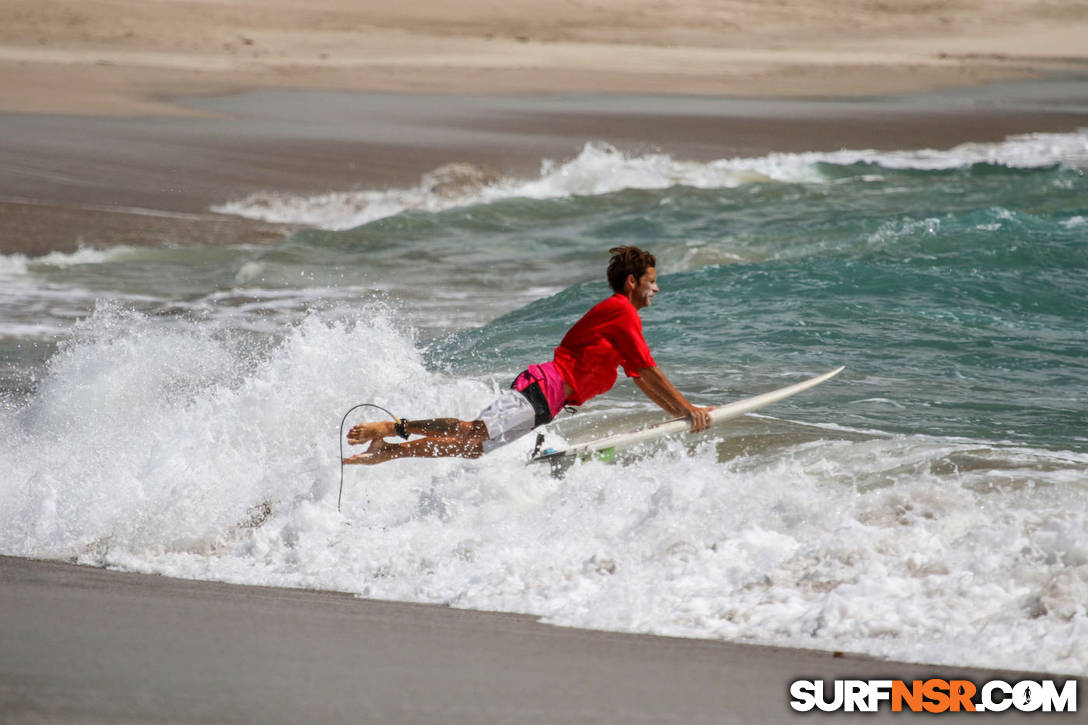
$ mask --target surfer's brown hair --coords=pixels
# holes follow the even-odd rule
[[[612,289],[616,292],[623,292],[626,279],[630,275],[634,275],[636,281],[640,280],[649,267],[656,267],[656,260],[653,254],[633,246],[619,246],[609,249],[611,257],[607,269],[607,278]]]

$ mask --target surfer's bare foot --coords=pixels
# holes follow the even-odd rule
[[[366,452],[342,459],[343,464],[350,464],[373,465],[387,461],[394,457],[398,444],[389,443],[379,438],[375,438],[371,443]]]
[[[346,465],[372,465],[383,462],[371,453],[361,453],[353,456],[342,459],[342,463]]]
[[[378,421],[380,422],[364,423],[355,426],[347,433],[347,442],[352,445],[357,445],[391,436],[396,435],[395,427],[395,423],[391,421]]]

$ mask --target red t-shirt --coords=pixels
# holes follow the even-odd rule
[[[564,380],[574,391],[566,402],[573,405],[580,405],[592,398],[609,390],[617,382],[617,365],[622,365],[628,377],[638,377],[638,369],[656,366],[642,333],[642,322],[637,310],[624,295],[617,293],[593,307],[571,328],[555,350],[554,361]]]

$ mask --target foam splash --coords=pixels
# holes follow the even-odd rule
[[[337,457],[335,428],[347,400],[380,400],[393,408],[409,405],[401,391],[422,388],[410,401],[419,408],[445,408],[466,416],[463,402],[447,397],[470,390],[466,400],[483,400],[487,392],[479,385],[432,386],[409,337],[397,332],[378,306],[353,321],[308,317],[270,350],[255,348],[237,336],[205,324],[178,321],[168,327],[142,315],[105,306],[75,328],[73,339],[53,358],[30,406],[0,417],[5,488],[0,515],[5,524],[0,547],[16,555],[77,558],[99,548],[147,552],[178,550],[205,553],[254,507],[268,500],[318,499],[328,495]]]
[[[418,186],[404,189],[347,191],[305,197],[278,193],[261,193],[213,207],[212,211],[272,222],[302,224],[330,230],[349,229],[412,209],[431,212],[512,198],[548,199],[606,194],[629,189],[662,189],[680,185],[706,189],[731,188],[757,182],[824,183],[829,179],[819,165],[849,166],[862,163],[895,170],[949,170],[983,163],[1018,168],[1033,168],[1055,166],[1088,167],[1088,129],[1073,133],[1017,135],[999,143],[968,143],[946,150],[927,149],[906,151],[845,150],[834,152],[776,153],[756,158],[739,158],[702,162],[677,160],[666,154],[628,155],[603,142],[587,143],[575,159],[562,163],[545,160],[537,180],[505,179],[488,170],[466,164],[451,164],[425,175]]]
[[[225,329],[182,322],[168,327],[135,313],[105,308],[79,325],[73,341],[54,358],[34,398],[20,410],[0,410],[0,552],[201,579],[337,590],[372,597],[532,613],[564,625],[853,651],[925,662],[1088,673],[1088,488],[1082,478],[1087,456],[920,436],[836,435],[721,461],[712,443],[690,452],[675,441],[628,466],[592,464],[576,468],[562,481],[523,463],[530,441],[521,441],[480,461],[403,461],[371,469],[348,469],[342,516],[336,510],[338,418],[350,404],[371,400],[406,415],[473,417],[495,392],[490,380],[454,380],[427,370],[409,332],[395,327],[390,311],[373,304],[358,312],[310,314],[275,343],[255,349]]]

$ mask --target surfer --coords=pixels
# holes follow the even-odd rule
[[[355,425],[346,436],[351,445],[370,444],[366,452],[342,459],[345,464],[375,464],[402,457],[477,457],[506,444],[551,421],[566,405],[577,406],[614,387],[619,365],[649,399],[674,416],[689,418],[692,432],[702,431],[710,425],[709,409],[692,405],[673,385],[657,365],[643,336],[639,310],[649,306],[658,289],[655,256],[632,245],[612,248],[606,275],[614,294],[591,308],[565,335],[550,362],[530,366],[472,422],[451,418],[386,421]],[[390,443],[384,439],[400,435],[405,443]]]

